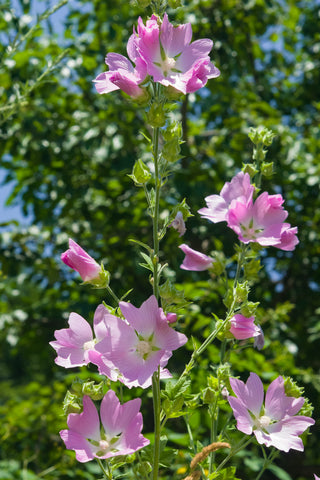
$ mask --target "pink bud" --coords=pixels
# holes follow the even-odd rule
[[[75,242],[71,239],[69,239],[69,249],[61,255],[61,260],[67,265],[79,273],[83,281],[87,282],[92,280],[98,278],[101,271],[101,268],[95,260],[84,250]]]

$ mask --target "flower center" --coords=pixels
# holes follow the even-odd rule
[[[139,341],[136,347],[136,350],[140,357],[141,357],[145,360],[148,356],[152,350],[150,343],[144,340],[140,340],[142,341]]]
[[[163,70],[164,75],[167,76],[170,71],[174,68],[176,64],[176,60],[174,58],[170,57],[165,57],[162,61],[160,65],[162,70]]]
[[[256,423],[258,428],[265,428],[270,425],[271,421],[271,418],[269,416],[263,415],[258,419],[257,419]]]
[[[88,341],[84,343],[83,348],[85,351],[93,349],[95,345],[95,341],[93,340],[89,341]]]
[[[99,447],[100,451],[103,451],[104,452],[108,450],[110,446],[110,445],[107,440],[100,440],[99,443]]]

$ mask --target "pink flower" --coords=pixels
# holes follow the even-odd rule
[[[205,85],[208,79],[217,77],[221,74],[210,60],[209,55],[213,45],[212,41],[208,39],[197,40],[191,43],[192,33],[191,23],[185,24],[174,27],[169,21],[166,13],[161,24],[157,15],[152,15],[151,19],[144,25],[141,18],[138,19],[138,27],[137,36],[134,32],[130,39],[130,48],[142,58],[146,62],[148,74],[152,76],[154,81],[160,83],[165,86],[171,86],[184,93],[194,92]]]
[[[183,215],[181,211],[178,211],[174,220],[173,220],[169,226],[170,227],[172,227],[178,231],[180,235],[179,234],[180,238],[186,231],[185,223],[183,219]]]
[[[71,313],[68,320],[69,328],[54,331],[56,340],[49,343],[57,352],[55,363],[66,368],[71,368],[86,365],[91,362],[94,363],[90,357],[90,353],[94,352],[95,344],[100,341],[108,335],[108,323],[110,315],[108,311],[103,305],[99,305],[96,310],[94,316],[94,330],[96,338],[94,339],[91,327],[85,319],[76,313]],[[117,373],[110,361],[106,366],[108,370],[107,376],[112,380],[117,380]],[[98,359],[99,355],[96,354],[95,359]]]
[[[125,320],[115,317],[109,323],[110,334],[95,346],[95,351],[101,353],[101,358],[96,360],[100,373],[104,375],[104,361],[111,362],[119,373],[119,379],[130,388],[134,386],[148,387],[151,383],[151,378],[154,372],[160,367],[163,378],[171,374],[164,369],[173,351],[186,343],[187,337],[183,334],[177,332],[167,324],[169,320],[159,306],[155,296],[152,296],[138,308],[129,303],[120,302],[120,308]]]
[[[178,247],[185,253],[185,257],[182,264],[181,263],[180,268],[185,270],[192,271],[203,271],[208,269],[213,265],[214,259],[202,253],[192,249],[185,244],[183,244]]]
[[[314,476],[314,480],[320,480],[320,479],[315,473]]]
[[[67,421],[69,429],[60,431],[60,435],[65,444],[67,449],[76,451],[76,457],[79,462],[87,462],[95,458],[104,459],[120,455],[128,455],[142,448],[150,443],[141,433],[142,427],[142,416],[139,411],[141,404],[141,399],[135,399],[127,402],[121,405],[113,390],[109,390],[102,400],[100,410],[100,418],[97,410],[92,400],[87,396],[83,396],[83,412],[80,414],[70,413]]]
[[[129,57],[136,62],[136,67],[134,68],[130,61],[125,57],[116,53],[109,53],[106,57],[106,63],[109,67],[109,71],[101,73],[94,81],[97,92],[101,94],[111,92],[120,89],[133,98],[138,98],[145,95],[145,91],[141,88],[139,86],[144,80],[147,74],[146,65],[144,61],[140,58],[136,58],[132,49],[128,48]]]
[[[79,273],[83,281],[88,282],[95,279],[99,279],[99,276],[102,271],[101,266],[84,250],[75,242],[71,239],[69,239],[69,249],[61,255],[61,260],[67,265]]]
[[[229,396],[228,400],[237,421],[237,428],[242,432],[249,435],[253,432],[259,444],[264,444],[268,447],[273,446],[278,449],[287,452],[291,449],[302,451],[304,450],[303,442],[299,437],[307,428],[315,423],[313,419],[308,417],[296,415],[304,404],[304,397],[296,398],[286,396],[284,386],[284,379],[280,376],[270,384],[265,397],[265,404],[263,407],[264,394],[263,385],[259,377],[255,373],[251,373],[246,383],[234,378],[230,378],[230,384],[236,397]]]
[[[251,199],[244,203],[237,201],[232,202],[228,212],[228,226],[233,229],[243,243],[256,242],[263,246],[281,246],[281,238],[284,233],[283,227],[288,224],[283,223],[289,213],[283,209],[282,204],[284,201],[281,195],[270,195],[264,191],[256,200],[255,202]]]
[[[207,207],[198,211],[202,217],[206,218],[214,223],[222,221],[226,221],[229,227],[233,229],[243,243],[256,242],[263,246],[272,246],[286,251],[293,250],[298,242],[296,235],[297,231],[297,227],[293,227],[288,223],[283,223],[288,215],[288,211],[284,210],[282,205],[284,201],[281,195],[270,195],[265,191],[253,201],[254,186],[250,184],[250,176],[241,172],[234,177],[230,183],[226,182],[219,195],[214,195],[206,197]]]
[[[250,177],[248,173],[244,174],[241,170],[230,182],[226,182],[219,195],[212,195],[205,198],[207,204],[207,208],[203,208],[198,211],[202,217],[216,223],[223,221],[228,221],[228,213],[231,203],[235,200],[245,203],[252,198],[255,188],[254,186],[250,184]]]
[[[247,318],[240,314],[236,314],[230,320],[231,324],[230,331],[235,338],[239,340],[246,339],[254,337],[258,337],[261,333],[260,328],[254,324],[254,316]]]

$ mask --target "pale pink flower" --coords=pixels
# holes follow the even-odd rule
[[[57,352],[55,363],[66,368],[71,368],[86,365],[91,362],[94,363],[99,360],[100,354],[96,353],[95,350],[95,344],[104,338],[109,335],[109,321],[112,316],[102,304],[97,307],[94,316],[94,327],[95,339],[90,325],[85,319],[76,313],[71,313],[68,322],[70,327],[66,329],[56,330],[54,333],[56,340],[49,343]],[[117,380],[117,374],[116,370],[111,362],[107,362],[105,368],[106,375],[112,380]],[[95,356],[91,359],[91,352],[95,351]]]
[[[314,480],[320,480],[320,479],[315,473],[314,476]]]
[[[144,96],[145,92],[139,85],[143,82],[147,75],[146,64],[141,58],[134,57],[137,66],[134,68],[131,62],[125,57],[116,53],[109,53],[106,57],[106,63],[109,68],[109,70],[98,75],[94,81],[97,92],[101,94],[111,92],[120,89],[133,98],[138,98]],[[130,49],[128,48],[129,57],[133,60]]]
[[[265,341],[264,337],[264,333],[260,325],[258,325],[259,333],[254,339],[254,344],[253,346],[259,350],[260,350],[264,347]]]
[[[116,456],[130,454],[142,448],[150,443],[141,433],[143,423],[141,414],[139,410],[141,405],[141,400],[137,399],[131,400],[121,405],[114,391],[109,390],[103,398],[100,407],[100,416],[91,398],[87,396],[83,396],[83,412],[80,414],[72,413],[68,415],[68,429],[60,431],[60,435],[65,444],[67,449],[75,451],[77,460],[82,463],[87,462],[95,458],[104,459]]]
[[[162,379],[171,374],[164,369],[173,351],[186,343],[187,337],[171,328],[167,323],[172,319],[167,317],[159,306],[155,296],[151,296],[138,309],[128,302],[120,302],[120,308],[125,320],[115,317],[109,322],[110,334],[95,346],[95,351],[101,354],[101,358],[95,361],[99,368],[100,373],[104,374],[104,360],[111,362],[116,367],[120,379],[127,387],[138,386],[145,388],[150,385],[153,373],[160,367]]]
[[[169,227],[172,227],[179,232],[180,236],[179,234],[180,237],[183,236],[186,231],[185,223],[183,219],[183,215],[181,211],[178,211],[175,218],[169,225]]]
[[[208,39],[197,40],[191,43],[192,33],[191,23],[179,25],[175,27],[169,22],[167,14],[165,14],[162,23],[156,15],[152,15],[151,19],[144,25],[141,18],[138,19],[138,31],[130,37],[130,49],[142,58],[146,62],[148,74],[152,76],[154,81],[160,83],[165,86],[171,86],[184,93],[191,93],[201,88],[206,84],[208,79],[217,77],[221,74],[210,60],[209,54],[214,43]]]
[[[254,186],[250,184],[250,177],[248,173],[243,173],[241,170],[230,182],[226,182],[219,195],[211,195],[205,198],[207,204],[207,208],[203,208],[198,211],[202,217],[216,223],[223,221],[228,221],[228,213],[231,203],[235,200],[245,203],[252,198],[255,188]]]
[[[206,255],[191,248],[187,244],[183,244],[178,247],[185,253],[185,257],[182,264],[181,263],[180,268],[185,270],[192,271],[203,271],[209,269],[212,265],[215,260]]]
[[[296,415],[304,404],[304,397],[296,398],[286,396],[284,386],[284,379],[280,376],[270,384],[265,397],[265,405],[263,405],[264,395],[263,385],[259,377],[255,373],[251,373],[245,385],[241,380],[230,378],[230,384],[236,397],[229,396],[228,400],[237,421],[237,429],[248,435],[254,433],[259,444],[264,444],[268,447],[273,446],[278,449],[287,452],[291,449],[302,451],[304,450],[303,442],[299,436],[309,427],[316,422],[311,418],[303,416]]]
[[[92,280],[99,279],[99,276],[102,270],[100,265],[84,250],[75,242],[71,239],[69,239],[69,249],[61,255],[61,260],[68,266],[77,271],[80,275],[83,281],[88,282]]]
[[[254,322],[254,317],[252,316],[248,318],[240,314],[235,314],[230,321],[231,324],[230,331],[236,339],[241,340],[259,336],[261,332],[258,326]]]

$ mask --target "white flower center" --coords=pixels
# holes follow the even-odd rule
[[[95,341],[93,340],[89,341],[88,341],[84,343],[83,348],[85,351],[93,349],[95,345]]]
[[[139,355],[143,358],[146,359],[146,358],[150,353],[152,350],[150,343],[144,340],[140,340],[142,341],[139,341],[136,347],[136,350]]]
[[[163,71],[165,74],[166,75],[174,68],[176,64],[176,60],[174,58],[170,57],[166,57],[161,63],[161,67]]]
[[[265,428],[270,425],[271,422],[271,418],[269,416],[263,415],[258,419],[257,420],[257,427],[262,429]]]
[[[108,450],[110,445],[107,440],[100,440],[99,445],[99,450],[102,451],[106,451]]]

